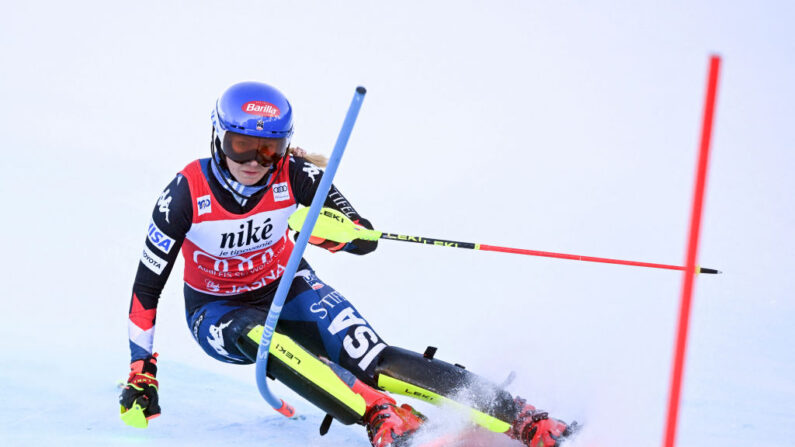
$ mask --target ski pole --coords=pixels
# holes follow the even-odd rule
[[[293,407],[277,397],[267,387],[267,366],[271,340],[277,324],[283,305],[314,226],[331,186],[333,179],[359,112],[366,90],[363,86],[357,87],[328,163],[310,207],[303,213],[304,217],[301,228],[301,233],[296,242],[275,294],[266,319],[261,340],[258,349],[256,363],[256,377],[259,390],[264,399],[278,412],[288,417],[292,417],[296,414]]]
[[[331,240],[341,243],[351,242],[355,239],[372,240],[385,239],[431,245],[526,255],[583,261],[615,264],[684,271],[687,267],[681,266],[588,256],[496,246],[469,242],[463,242],[418,236],[410,236],[365,229],[355,224],[340,212],[330,208],[323,208],[313,231],[313,236]],[[306,208],[302,208],[293,213],[288,221],[291,228],[295,231],[299,231],[306,215]],[[703,267],[696,267],[696,273],[711,274],[722,273],[715,269]]]

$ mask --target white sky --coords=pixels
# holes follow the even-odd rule
[[[683,262],[708,58],[715,51],[723,57],[700,256],[701,263],[727,273],[697,280],[679,445],[720,443],[787,445],[795,433],[787,426],[795,414],[793,333],[794,179],[795,6],[792,2],[576,1],[300,2],[29,2],[4,5],[0,23],[0,132],[7,148],[0,188],[4,201],[2,281],[11,320],[2,329],[3,346],[45,325],[64,337],[64,347],[104,353],[126,372],[126,309],[139,249],[155,199],[174,174],[194,158],[208,156],[209,110],[222,89],[239,80],[261,80],[277,86],[291,99],[297,120],[294,142],[311,151],[329,154],[356,84],[368,87],[368,94],[335,182],[358,209],[382,230],[498,245],[675,264]],[[638,445],[657,445],[661,433],[681,276],[673,272],[421,247],[384,241],[376,254],[361,259],[311,250],[306,254],[321,276],[350,299],[388,342],[417,350],[436,344],[442,357],[499,380],[514,369],[519,375],[512,389],[563,418],[587,420],[591,437]],[[176,268],[161,302],[156,347],[164,357],[253,380],[253,370],[225,366],[203,356],[184,327],[180,274]]]

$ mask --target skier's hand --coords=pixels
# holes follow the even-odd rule
[[[146,358],[132,362],[130,366],[131,372],[126,384],[120,396],[122,419],[128,424],[141,428],[146,427],[146,421],[159,416],[161,411],[158,396],[158,382],[155,377],[157,370],[157,353]],[[142,412],[142,416],[134,414]]]
[[[323,248],[333,253],[335,253],[341,250],[359,255],[363,255],[374,251],[377,247],[377,241],[372,241],[359,239],[355,239],[348,243],[341,243],[312,235],[309,239],[309,243]],[[372,225],[367,219],[359,218],[352,223],[367,229],[373,229]],[[299,232],[297,232],[295,238],[297,239]]]
[[[308,241],[311,244],[325,249],[333,253],[335,253],[341,250],[359,255],[367,254],[373,251],[377,248],[377,240],[374,241],[361,239],[354,239],[350,242],[339,242],[319,236],[311,235]],[[360,229],[372,230],[374,226],[366,219],[361,217],[351,222]],[[293,236],[296,242],[300,235],[300,231],[296,231]],[[346,240],[348,237],[343,236]],[[291,228],[294,223],[291,223]]]
[[[365,240],[361,239],[355,239],[344,246],[344,250],[353,254],[362,255],[375,251],[377,247],[378,241]],[[363,227],[369,230],[373,230],[373,225],[367,219],[361,218],[353,222],[358,226]]]

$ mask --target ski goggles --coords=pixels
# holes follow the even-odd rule
[[[223,153],[230,159],[241,164],[256,160],[261,166],[269,166],[274,164],[280,160],[285,154],[289,143],[287,138],[266,138],[250,136],[231,132],[225,132],[221,146]]]

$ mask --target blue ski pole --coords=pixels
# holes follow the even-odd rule
[[[347,113],[329,161],[314,197],[303,225],[277,289],[264,325],[263,333],[258,349],[256,364],[256,377],[259,390],[264,399],[278,412],[288,417],[294,417],[295,411],[293,407],[274,395],[267,386],[267,370],[269,347],[285,300],[321,209],[330,190],[333,179],[359,112],[366,90],[363,86],[358,86]]]

